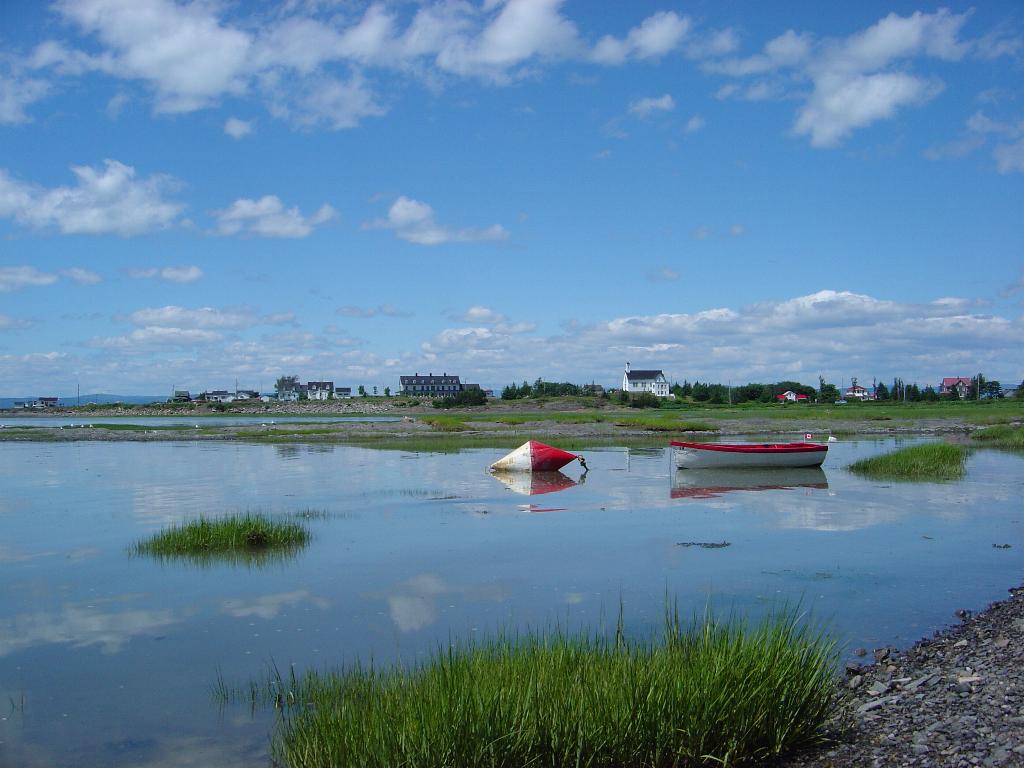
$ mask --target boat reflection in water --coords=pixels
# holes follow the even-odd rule
[[[494,471],[490,473],[510,490],[516,493],[530,496],[563,491],[579,484],[560,471],[548,472],[508,472]],[[530,504],[519,507],[526,511],[537,513],[563,511],[567,508],[560,508]],[[585,475],[580,478],[579,483],[584,482]]]
[[[707,499],[716,498],[733,491],[752,491],[781,490],[803,488],[828,489],[827,475],[819,466],[798,468],[748,469],[736,468],[675,470],[670,493],[671,498],[688,498]]]
[[[494,471],[490,473],[510,490],[523,495],[535,495],[563,491],[578,484],[575,481],[560,471],[546,472],[510,472]]]

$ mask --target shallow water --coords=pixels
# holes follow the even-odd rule
[[[861,480],[844,469],[852,460],[891,449],[895,440],[832,443],[823,471],[696,474],[671,470],[666,449],[608,449],[585,452],[591,471],[580,484],[580,470],[507,484],[483,471],[503,450],[473,450],[444,455],[330,446],[99,442],[0,444],[0,766],[264,765],[273,715],[239,706],[218,707],[210,693],[219,673],[235,684],[263,676],[269,665],[325,668],[349,659],[414,660],[452,637],[467,637],[504,627],[613,625],[622,600],[628,629],[644,634],[660,626],[667,592],[685,613],[714,607],[756,617],[781,601],[800,602],[850,648],[909,643],[953,621],[956,608],[980,609],[1021,581],[1024,459],[995,451],[973,452],[965,481],[947,484],[894,484]],[[162,561],[128,555],[130,544],[167,524],[197,515],[248,510],[288,516],[309,509],[313,543],[295,557],[259,565]]]
[[[39,416],[0,417],[0,428],[39,427],[63,427],[67,428],[100,425],[143,426],[200,426],[204,427],[314,423],[361,422],[388,422],[399,421],[401,417],[389,416],[368,416],[359,414],[350,416],[337,415],[281,416],[259,415],[208,416],[107,416],[100,415],[58,416],[51,417]]]

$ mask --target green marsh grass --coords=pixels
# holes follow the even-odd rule
[[[443,432],[460,432],[467,429],[465,422],[467,417],[443,415],[444,416],[426,416],[420,417],[420,420],[429,425],[434,431]]]
[[[294,554],[308,543],[310,534],[302,524],[288,520],[275,520],[261,514],[247,513],[216,518],[202,517],[166,528],[148,539],[136,543],[132,551],[139,555],[151,555],[163,558],[183,557],[196,560],[215,559],[237,560],[282,559]]]
[[[963,446],[943,443],[926,443],[896,450],[889,453],[857,461],[848,468],[852,471],[869,478],[878,480],[939,481],[959,480],[964,476],[967,451]]]
[[[683,432],[704,431],[715,432],[719,431],[719,427],[706,423],[680,420],[673,416],[658,416],[653,415],[619,417],[613,421],[616,426],[652,431],[675,432]]]
[[[212,693],[223,702],[248,701],[254,707],[274,705],[282,712],[270,745],[275,765],[307,768],[315,766],[520,768],[524,766],[666,766],[728,765],[763,759],[822,742],[825,725],[836,708],[834,676],[838,658],[835,643],[788,611],[752,625],[739,621],[719,622],[710,617],[682,626],[677,613],[667,616],[663,637],[646,640],[627,639],[621,620],[614,635],[552,633],[500,634],[493,639],[450,645],[416,666],[379,667],[355,664],[332,672],[282,676],[273,669],[267,681],[234,690],[219,678]]]
[[[971,440],[982,446],[1018,450],[1024,450],[1024,425],[1001,424],[1003,425],[992,426],[978,431],[971,435]]]

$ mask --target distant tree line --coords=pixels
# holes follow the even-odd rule
[[[447,409],[457,407],[480,406],[486,404],[487,398],[483,390],[478,388],[465,389],[449,396],[433,400],[432,403],[435,408],[440,408]]]
[[[506,400],[513,400],[532,397],[549,396],[553,397],[564,396],[575,396],[586,394],[587,387],[565,382],[547,382],[538,377],[532,386],[524,380],[522,384],[518,386],[514,383],[507,386],[502,390],[501,399]]]

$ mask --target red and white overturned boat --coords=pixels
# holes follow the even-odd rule
[[[555,472],[578,458],[576,455],[542,443],[538,441],[531,440],[508,454],[488,467],[492,471],[509,472]]]
[[[828,449],[827,444],[807,443],[744,444],[708,443],[693,443],[672,441],[674,466],[686,469],[728,467],[770,468],[775,467],[818,467],[823,463]]]

